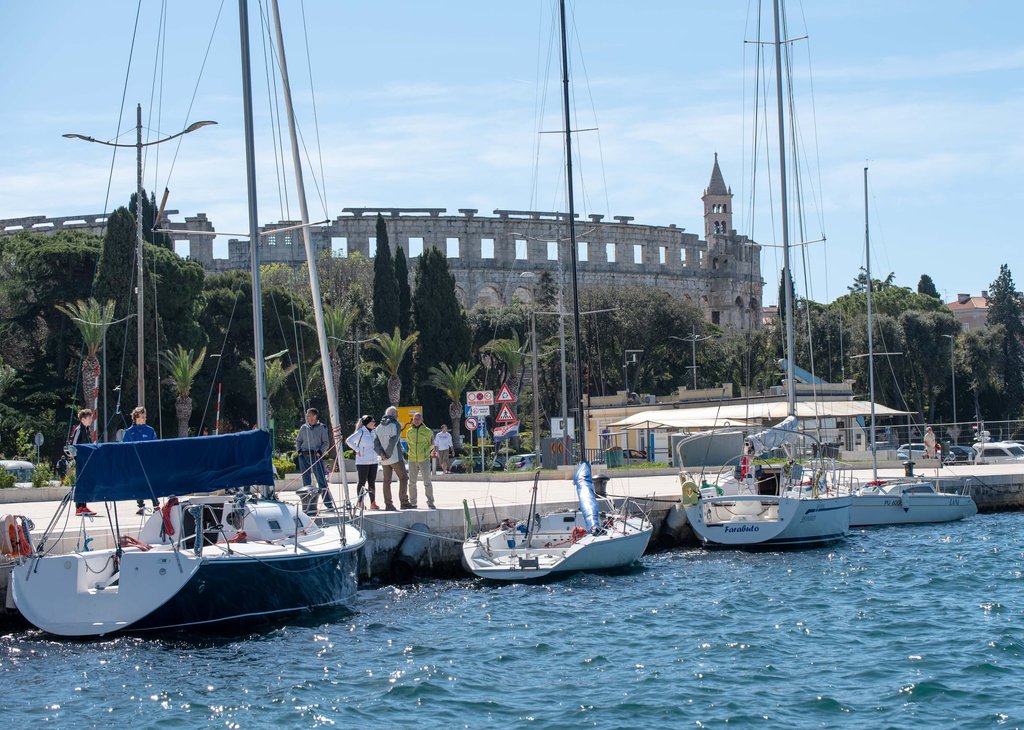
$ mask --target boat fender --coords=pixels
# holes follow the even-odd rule
[[[128,548],[132,547],[144,552],[149,550],[153,547],[129,535],[121,535],[119,542],[120,548]]]
[[[173,510],[179,503],[178,497],[172,497],[165,502],[161,510],[162,520],[161,537],[173,537],[175,533],[171,517]]]
[[[573,528],[571,536],[571,543],[574,544],[583,538],[587,536],[588,532],[585,528],[577,526]]]
[[[24,525],[24,518],[13,515],[7,515],[3,520],[3,554],[12,557],[29,557],[32,552],[31,544],[27,536],[27,531]]]
[[[0,554],[6,556],[10,556],[14,555],[12,542],[10,536],[9,526],[13,519],[13,515],[7,515],[0,519]]]
[[[696,483],[688,479],[682,483],[682,504],[685,506],[692,506],[697,504],[699,497],[699,489],[696,484]]]
[[[430,528],[424,523],[413,523],[408,529],[399,546],[396,554],[392,562],[392,570],[397,578],[404,581],[412,579],[426,552],[430,538]]]

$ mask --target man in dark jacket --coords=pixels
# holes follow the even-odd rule
[[[300,427],[295,443],[303,485],[301,492],[304,510],[313,516],[317,510],[317,495],[323,495],[325,509],[333,510],[335,506],[327,483],[323,461],[323,455],[330,447],[330,439],[327,427],[318,420],[318,409],[311,408],[306,411],[306,422]],[[319,489],[315,493],[311,486],[311,476],[315,476]]]

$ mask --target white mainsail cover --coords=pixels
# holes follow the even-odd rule
[[[798,439],[797,431],[798,423],[796,416],[789,416],[777,425],[749,436],[746,440],[755,458],[766,452],[776,448],[785,443],[796,443]]]

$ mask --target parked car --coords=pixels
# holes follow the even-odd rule
[[[529,471],[538,467],[540,462],[538,455],[534,453],[511,455],[506,462],[506,470],[511,471]]]
[[[641,464],[649,461],[648,456],[646,451],[635,449],[623,449],[623,456],[624,464]]]
[[[1024,462],[1024,446],[1014,442],[989,442],[974,444],[973,449],[976,454],[976,461],[984,460],[985,463],[1011,463]]]
[[[943,447],[943,461],[948,464],[953,463],[970,463],[974,461],[976,452],[972,448],[958,445],[948,445]]]
[[[467,464],[464,460],[460,458],[456,458],[451,461],[449,465],[449,473],[467,473]]]
[[[897,459],[901,461],[917,460],[926,458],[926,448],[924,443],[902,444],[897,450]]]

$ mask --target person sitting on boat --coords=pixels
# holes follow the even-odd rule
[[[92,437],[91,425],[93,421],[93,413],[91,409],[86,408],[79,411],[78,415],[79,423],[73,428],[67,444],[72,446],[81,443],[92,443]],[[76,516],[93,517],[97,514],[90,509],[86,503],[82,502],[76,502]]]
[[[374,449],[380,457],[380,461],[383,467],[383,486],[385,501],[385,510],[395,510],[392,498],[391,485],[392,474],[397,475],[399,482],[399,491],[400,505],[402,509],[413,509],[417,506],[409,502],[408,489],[408,476],[401,446],[401,427],[397,419],[398,413],[396,406],[392,406],[387,409],[376,430]]]
[[[132,410],[133,425],[124,431],[122,442],[137,442],[155,440],[157,439],[157,435],[154,429],[146,423],[147,417],[147,413],[145,407],[139,406]],[[144,500],[140,499],[137,502],[137,515],[144,515],[146,510]],[[159,501],[154,497],[152,501],[154,510],[159,509]]]
[[[328,449],[330,445],[328,430],[325,424],[319,422],[317,408],[309,408],[306,412],[306,421],[300,428],[296,437],[295,448],[298,453],[299,467],[302,477],[303,506],[307,514],[315,515],[317,506],[318,496],[322,495],[325,508],[332,511],[335,507],[334,502],[328,487],[323,462],[323,455]],[[312,492],[312,475],[316,478],[318,488],[317,492]]]
[[[380,510],[375,500],[375,485],[378,462],[378,458],[373,447],[376,420],[371,415],[364,415],[357,423],[357,428],[346,440],[346,444],[353,449],[358,477],[357,494],[362,505],[364,484],[370,500],[370,510]]]

